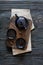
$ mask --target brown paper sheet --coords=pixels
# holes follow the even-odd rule
[[[11,17],[15,16],[16,13],[18,16],[23,16],[27,18],[27,19],[31,19],[32,23],[31,31],[32,30],[34,29],[34,25],[32,19],[30,11],[30,9],[11,9]],[[14,49],[12,46],[12,53],[13,55],[17,55],[23,53],[29,52],[32,51],[31,40],[31,33],[30,31],[29,38],[27,48],[28,49],[24,50]]]

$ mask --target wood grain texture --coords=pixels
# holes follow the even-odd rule
[[[13,4],[13,3],[10,3],[10,4],[5,4],[3,5],[3,4],[0,4],[0,65],[43,65],[43,3],[42,4],[41,3],[39,4],[39,3],[34,4],[36,3],[26,4],[26,3],[24,4],[24,2],[22,4]],[[6,40],[6,32],[7,32],[7,27],[8,27],[8,24],[10,19],[11,11],[10,12],[11,8],[30,8],[31,10],[32,17],[34,22],[34,25],[35,25],[35,30],[32,31],[32,49],[34,50],[31,53],[26,53],[26,54],[18,55],[18,56],[12,56],[12,54],[7,51],[7,49],[6,49],[5,40]],[[23,4],[23,5],[22,4]],[[6,5],[6,6],[5,5]]]

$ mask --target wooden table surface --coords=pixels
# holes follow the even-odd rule
[[[10,2],[11,1],[7,2],[2,2],[1,0],[0,5],[0,65],[43,65],[43,2],[27,2],[29,1],[25,2],[27,1],[23,2],[15,2],[17,1],[13,2],[14,1]],[[6,34],[8,25],[10,18],[11,12],[11,8],[30,8],[33,20],[35,26],[35,30],[32,31],[32,52],[30,53],[26,53],[21,55],[15,56],[14,57],[11,53],[10,54],[6,48],[5,42],[6,38]],[[18,3],[18,4],[17,5],[17,3]]]

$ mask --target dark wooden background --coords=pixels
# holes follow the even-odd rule
[[[43,2],[38,1],[34,2],[24,1],[8,1],[10,2],[6,1],[8,2],[2,1],[0,1],[0,65],[43,65]],[[6,38],[6,34],[7,28],[10,18],[11,12],[11,8],[30,8],[31,12],[31,13],[35,27],[35,30],[32,31],[32,52],[30,53],[26,53],[21,55],[15,56],[14,56],[10,53],[7,51],[5,43]]]

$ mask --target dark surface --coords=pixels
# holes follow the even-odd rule
[[[30,2],[20,2],[22,3],[21,5],[19,1],[17,5],[17,2],[15,5],[14,3],[16,2],[0,2],[0,65],[43,65],[43,3],[39,2],[34,2],[28,3]],[[33,20],[35,26],[35,30],[32,31],[32,52],[31,53],[21,54],[23,55],[14,56],[10,53],[7,51],[5,43],[6,37],[6,33],[8,25],[10,18],[11,12],[11,8],[30,8]],[[6,4],[3,4],[4,3]],[[12,3],[14,4],[11,4]]]

